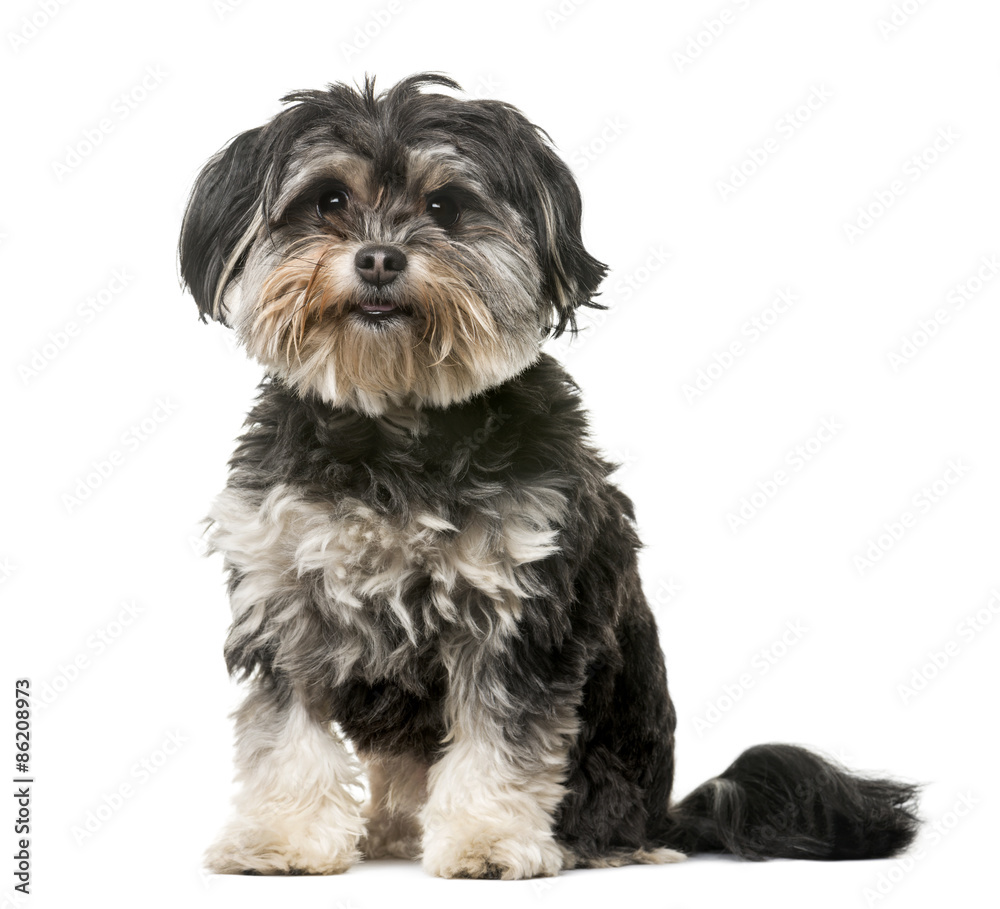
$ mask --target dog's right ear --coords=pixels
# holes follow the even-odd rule
[[[262,138],[264,127],[258,127],[238,135],[206,164],[195,183],[184,216],[179,245],[181,277],[195,299],[203,321],[207,316],[228,324],[223,298],[226,290],[242,270],[251,244],[262,224],[261,205],[267,173]]]

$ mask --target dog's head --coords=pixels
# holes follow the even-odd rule
[[[289,106],[265,125],[238,135],[206,165],[195,185],[185,215],[180,244],[181,272],[202,313],[232,326],[250,354],[300,392],[376,415],[392,405],[447,407],[521,372],[537,358],[543,337],[575,328],[575,309],[590,305],[606,270],[581,244],[581,197],[569,171],[537,128],[513,107],[499,101],[469,100],[421,90],[430,84],[459,89],[452,79],[421,73],[377,95],[371,79],[360,92],[342,84],[286,96]]]

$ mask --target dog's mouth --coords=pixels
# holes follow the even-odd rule
[[[406,306],[398,303],[386,301],[362,301],[355,304],[354,311],[361,319],[372,324],[380,324],[404,317],[410,314],[410,309]]]

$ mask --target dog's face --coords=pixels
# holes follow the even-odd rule
[[[361,92],[344,85],[287,96],[290,106],[264,126],[241,134],[208,163],[198,179],[185,216],[180,248],[182,274],[203,314],[230,324],[249,353],[299,392],[375,415],[392,406],[449,406],[516,375],[536,359],[544,336],[573,328],[576,307],[590,304],[606,269],[583,248],[580,232],[581,198],[570,172],[530,121],[503,102],[461,99],[420,90],[428,84],[459,88],[445,77],[426,74],[409,78],[377,96],[370,80]]]

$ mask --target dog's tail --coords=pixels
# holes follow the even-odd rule
[[[890,857],[906,849],[915,837],[919,823],[915,808],[919,786],[883,779],[863,777],[805,749],[791,745],[771,744],[750,748],[720,775],[706,782],[670,809],[674,825],[666,845],[686,853],[727,852],[747,859],[790,858],[822,860],[843,860]]]

